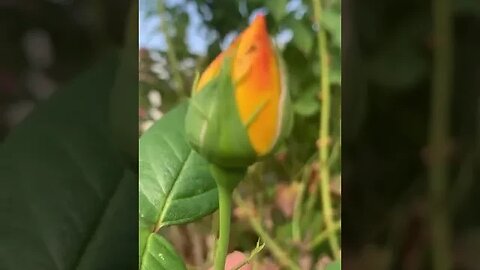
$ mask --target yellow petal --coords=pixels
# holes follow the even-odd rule
[[[241,119],[244,124],[249,124],[248,129],[249,138],[255,151],[260,155],[267,154],[273,147],[278,137],[280,130],[279,120],[281,113],[279,109],[282,95],[281,82],[281,76],[278,63],[273,46],[267,32],[265,19],[263,15],[258,15],[251,25],[242,33],[235,55],[233,70],[233,76],[236,87],[236,99]],[[249,123],[253,115],[256,119]]]

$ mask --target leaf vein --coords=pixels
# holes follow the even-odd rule
[[[174,190],[176,185],[179,181],[176,180],[181,176],[181,175],[192,154],[192,150],[191,149],[187,157],[183,163],[181,168],[178,173],[174,178],[174,182],[169,190],[168,189],[167,195],[162,207],[160,208],[162,209],[156,226],[154,231],[159,231],[157,230],[163,226],[162,222],[173,199],[173,195],[172,191]]]

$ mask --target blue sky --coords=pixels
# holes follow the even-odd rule
[[[194,1],[178,0],[165,0],[167,6],[182,5],[190,16],[190,23],[187,29],[186,43],[189,48],[190,52],[199,55],[205,55],[208,47],[208,43],[212,37],[212,33],[208,31],[208,28],[203,25],[201,18],[196,9],[196,5]],[[145,48],[157,50],[166,50],[166,44],[163,35],[159,30],[160,22],[161,22],[159,16],[146,16],[148,11],[156,11],[157,0],[140,0],[139,23],[139,46]],[[301,16],[304,11],[301,5],[301,0],[291,0],[285,8],[289,11],[295,11]],[[278,43],[287,43],[292,37],[293,33],[289,29],[278,34],[275,38]],[[229,35],[222,43],[222,48],[229,44],[234,37],[234,35]],[[251,14],[250,20],[254,17],[256,13],[261,11],[268,12],[266,9],[260,9]]]
[[[144,47],[152,49],[157,49],[162,50],[167,49],[163,35],[159,32],[160,20],[159,16],[152,16],[146,17],[145,14],[151,8],[156,8],[156,1],[140,1],[139,28],[140,29],[139,36],[139,43],[140,47]],[[190,24],[187,29],[187,43],[191,52],[197,54],[205,54],[208,45],[206,42],[207,29],[202,24],[200,16],[196,10],[195,3],[191,2],[185,3],[187,1],[181,0],[166,0],[166,5],[171,6],[180,4],[185,7],[190,17]],[[153,6],[147,6],[146,2],[153,3]]]

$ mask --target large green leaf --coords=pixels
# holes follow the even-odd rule
[[[184,120],[187,108],[187,103],[183,103],[152,126],[140,139],[139,151],[140,161],[139,207],[141,228],[140,233],[140,255],[141,257],[146,244],[145,242],[150,233],[168,225],[187,223],[209,214],[216,210],[218,206],[218,197],[215,182],[209,172],[208,164],[202,157],[192,150],[186,140],[184,132]]]
[[[107,120],[108,101],[118,62],[116,56],[112,56],[75,80],[67,87],[59,90],[47,101],[38,105],[37,109],[12,132],[0,148],[0,269],[4,270],[15,269],[58,270],[83,269],[126,269],[136,267],[135,245],[131,245],[137,239],[136,207],[137,203],[134,177],[124,175],[125,170],[114,147],[110,143]]]
[[[177,254],[171,244],[161,236],[157,234],[153,233],[149,235],[147,243],[146,250],[143,260],[142,266],[142,270],[187,270],[181,258]]]
[[[133,269],[135,264],[136,244],[138,240],[136,235],[137,225],[136,221],[137,215],[137,204],[135,203],[137,199],[138,176],[127,170],[111,198],[108,207],[105,211],[97,228],[77,265],[76,270],[107,269],[125,269],[127,265]]]
[[[127,161],[133,164],[137,164],[138,160],[138,127],[138,109],[136,101],[138,99],[139,87],[139,82],[138,77],[133,75],[138,74],[138,3],[133,0],[129,13],[128,22],[125,34],[125,43],[121,55],[121,61],[117,69],[112,91],[110,92],[109,113],[109,128],[112,135],[112,139],[115,144],[121,151]]]

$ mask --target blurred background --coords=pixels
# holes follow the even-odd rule
[[[342,167],[343,183],[342,210],[342,230],[343,268],[351,269],[480,269],[480,211],[478,211],[480,186],[479,164],[480,83],[480,2],[475,0],[443,1],[392,1],[362,1],[344,0],[342,4],[343,41],[342,86]],[[432,114],[433,94],[444,87],[450,91],[445,103]],[[432,120],[445,126],[442,132],[431,132]],[[429,147],[431,137],[445,136],[436,147]],[[453,60],[435,62],[439,57],[452,56]],[[444,231],[442,222],[437,223],[438,212],[447,225]],[[444,186],[439,195],[432,191],[437,185]],[[444,265],[432,265],[432,258],[443,261]],[[447,241],[439,245],[446,234]],[[437,163],[440,157],[445,164]]]
[[[30,269],[46,270],[57,269],[132,269],[138,266],[138,199],[136,167],[123,161],[127,158],[137,161],[137,157],[118,154],[125,148],[117,142],[121,135],[132,133],[131,152],[137,154],[137,54],[137,33],[129,35],[135,47],[132,51],[133,67],[127,71],[125,61],[118,53],[124,46],[127,21],[136,28],[137,18],[128,19],[128,10],[137,15],[136,2],[128,0],[101,1],[93,0],[1,0],[0,6],[0,270]],[[110,108],[122,107],[121,112],[128,112],[132,107],[132,124],[122,114]],[[120,86],[114,87],[116,77],[129,78],[135,87],[129,87],[124,78]],[[123,102],[117,97],[126,92],[133,93],[130,102]],[[122,125],[112,128],[112,120],[121,119]]]
[[[40,103],[46,100],[58,89],[80,72],[91,66],[100,58],[122,45],[124,37],[126,17],[131,1],[127,0],[111,1],[104,1],[44,0],[6,0],[0,2],[0,137],[0,143],[11,129],[17,125]]]
[[[253,269],[294,269],[285,262],[289,260],[302,269],[324,269],[327,264],[334,259],[325,234],[325,226],[320,199],[318,168],[319,161],[317,143],[319,136],[320,108],[320,60],[317,34],[318,26],[312,7],[317,1],[288,0],[270,1],[261,0],[223,1],[198,0],[194,1],[178,0],[140,1],[139,9],[139,69],[140,89],[139,96],[140,134],[146,130],[186,96],[190,96],[190,91],[196,72],[202,72],[206,67],[240,32],[244,30],[258,13],[266,14],[268,30],[284,58],[288,72],[288,85],[294,105],[295,123],[292,134],[276,155],[251,167],[247,179],[240,184],[234,212],[230,249],[243,252],[248,255],[254,248],[260,236],[268,242],[264,249],[253,259]],[[332,95],[331,139],[330,144],[335,154],[331,157],[331,195],[336,230],[333,232],[338,243],[340,238],[340,152],[341,20],[340,16],[341,4],[339,0],[325,1],[321,24],[326,27],[328,38],[328,61],[330,65],[330,84]],[[183,226],[172,226],[163,232],[192,269],[207,269],[211,265],[217,228],[217,218],[216,213],[199,221]]]

